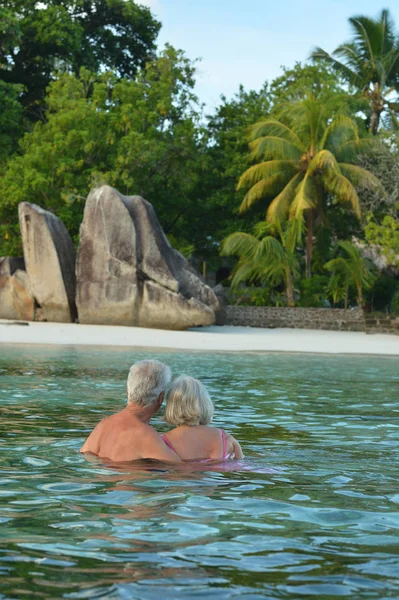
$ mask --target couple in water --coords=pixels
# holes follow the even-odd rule
[[[240,445],[235,438],[222,430],[209,426],[213,417],[214,407],[205,386],[198,380],[188,376],[180,376],[171,383],[171,371],[165,364],[156,360],[145,360],[136,363],[131,367],[127,382],[127,406],[122,411],[104,419],[97,425],[80,450],[116,462],[123,462],[144,459],[150,459],[178,463],[184,461],[217,461],[244,458]],[[160,408],[166,394],[165,421],[174,428],[161,436],[149,424],[152,417]]]

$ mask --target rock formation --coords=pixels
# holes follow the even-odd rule
[[[80,243],[77,261],[77,294],[76,299],[80,323],[126,325],[170,329],[184,329],[192,326],[209,325],[215,323],[215,312],[219,310],[219,303],[214,293],[203,281],[182,255],[170,246],[157,219],[151,204],[139,196],[124,196],[109,186],[103,186],[89,193],[80,232]]]
[[[19,206],[19,216],[25,262],[33,295],[42,309],[47,321],[62,322],[72,322],[76,320],[75,291],[76,287],[75,270],[75,253],[72,241],[64,225],[58,217],[36,205],[23,202]]]
[[[31,291],[28,277],[26,272],[23,258],[18,258],[0,257],[0,318],[15,320],[26,320],[31,321],[34,319],[35,307],[35,302]]]
[[[399,255],[395,255],[393,251],[389,257],[385,254],[381,246],[373,244],[367,244],[357,238],[353,237],[352,241],[359,250],[364,258],[367,258],[372,261],[379,271],[391,277],[399,277]]]

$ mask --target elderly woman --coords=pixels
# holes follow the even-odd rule
[[[176,427],[162,436],[166,444],[184,460],[215,460],[240,459],[244,457],[240,445],[235,438],[221,429],[210,427],[214,412],[214,407],[206,388],[199,380],[188,376],[182,376],[173,381],[168,393],[165,414],[165,421]]]

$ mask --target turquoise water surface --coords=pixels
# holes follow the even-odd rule
[[[399,598],[399,368],[398,358],[254,354],[155,353],[109,349],[46,348],[0,346],[0,598],[97,598],[150,600],[191,598],[288,599],[307,597],[327,599],[343,596],[359,599]],[[202,379],[209,387],[216,406],[216,426],[223,426],[241,441],[247,459],[231,466],[168,468],[159,463],[138,463],[115,469],[79,456],[79,447],[99,419],[123,407],[127,371],[133,361],[147,357],[157,357],[171,366],[175,374],[187,373]],[[168,429],[159,417],[153,423],[160,431]]]

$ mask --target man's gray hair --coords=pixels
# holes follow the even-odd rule
[[[171,381],[171,372],[168,366],[157,360],[143,360],[134,364],[130,369],[127,381],[127,385],[128,403],[133,403],[142,407],[147,407],[152,405],[159,397],[161,393],[166,391]]]

